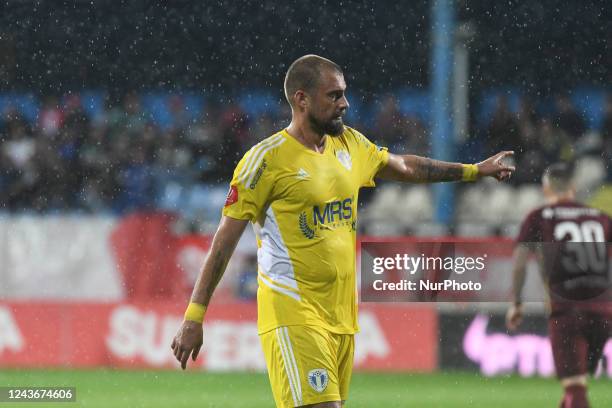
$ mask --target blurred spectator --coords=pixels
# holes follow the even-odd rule
[[[386,95],[382,101],[380,109],[376,115],[374,122],[374,129],[372,133],[369,137],[376,143],[388,147],[391,151],[402,150],[406,150],[405,142],[406,128],[405,119],[400,110],[399,105],[399,101],[395,95]]]
[[[142,112],[138,95],[134,92],[130,92],[124,96],[121,106],[117,104],[111,107],[107,117],[108,122],[111,132],[111,137],[120,132],[126,130],[137,133],[143,130],[145,123],[144,113]]]
[[[536,148],[537,144],[536,125],[538,118],[534,107],[530,99],[526,97],[521,99],[516,117],[520,136],[520,147],[526,150]]]
[[[536,124],[532,135],[521,134],[521,140],[528,141],[525,145],[521,147],[520,152],[517,156],[517,170],[515,181],[519,183],[534,183],[539,181],[544,170],[549,164],[560,160],[571,161],[572,157],[572,153],[571,144],[566,134],[554,126],[548,118],[540,118]]]
[[[228,183],[236,163],[251,146],[288,125],[291,112],[285,103],[278,112],[265,112],[256,118],[249,118],[237,104],[208,102],[197,119],[191,119],[182,96],[172,96],[166,101],[173,125],[162,130],[149,119],[141,108],[139,95],[131,92],[123,96],[107,99],[105,108],[94,122],[84,112],[79,94],[70,94],[62,98],[46,96],[38,119],[33,129],[17,110],[9,107],[0,119],[0,208],[17,211],[22,210],[50,211],[70,209],[123,212],[154,206],[168,183],[175,183],[180,195],[192,188],[195,183]],[[518,169],[514,182],[538,182],[544,166],[559,159],[572,160],[572,137],[566,129],[584,129],[584,124],[567,98],[557,100],[561,111],[551,119],[538,117],[530,101],[523,98],[516,114],[510,111],[507,98],[500,97],[488,127],[488,136],[476,146],[470,147],[466,155],[478,153],[474,160],[484,155],[482,148],[494,152],[507,148],[515,150]],[[358,128],[375,142],[389,147],[392,152],[429,156],[430,140],[428,129],[417,117],[402,114],[397,97],[386,94],[372,122]],[[612,100],[608,98],[602,131],[604,160],[609,164],[612,156]],[[364,191],[362,198],[367,199],[369,191]]]
[[[608,179],[612,184],[612,95],[608,95],[605,102],[604,111],[604,118],[601,132],[602,142],[602,156],[607,167],[608,173]]]
[[[510,110],[508,100],[504,95],[497,98],[497,103],[495,111],[488,125],[487,150],[487,154],[493,154],[502,150],[513,150],[517,147],[519,135],[519,126],[515,114]]]
[[[54,96],[47,96],[44,100],[39,116],[39,121],[38,126],[43,136],[52,137],[56,135],[62,125],[64,118],[63,112],[60,108],[58,98]]]
[[[275,121],[273,115],[270,113],[263,113],[261,116],[252,121],[252,125],[249,131],[249,141],[247,144],[248,146],[252,146],[257,143],[275,133],[281,128],[275,128]],[[246,147],[247,149],[250,147]]]
[[[415,116],[406,117],[405,124],[405,134],[402,135],[405,141],[404,148],[397,146],[399,154],[411,154],[423,156],[430,156],[430,139],[428,131],[420,120]]]
[[[257,277],[258,279],[258,272],[257,255],[248,255],[245,260],[245,264],[241,269],[237,289],[237,297],[246,300],[251,300],[256,299],[258,284]]]
[[[168,109],[172,118],[173,126],[174,129],[184,129],[188,127],[191,123],[185,103],[183,97],[179,95],[173,95],[169,97],[167,103]]]
[[[141,145],[138,140],[132,140],[121,144],[128,153],[123,156],[124,164],[117,175],[118,186],[120,190],[120,194],[114,204],[115,209],[121,212],[137,209],[147,209],[154,203],[154,195],[153,172],[150,163],[146,146]]]
[[[556,105],[557,113],[554,120],[554,125],[564,131],[570,139],[571,142],[574,142],[584,134],[586,127],[583,119],[576,110],[570,98],[565,95],[559,95],[556,100]]]
[[[222,142],[224,145],[224,153],[227,154],[233,151],[240,152],[244,152],[251,147],[252,138],[249,132],[249,122],[247,116],[237,104],[230,104],[223,112],[220,119],[220,123],[222,138]]]

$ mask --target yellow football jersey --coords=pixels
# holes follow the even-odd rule
[[[341,136],[327,136],[324,151],[320,153],[310,150],[284,130],[262,141],[250,149],[236,167],[223,214],[233,218],[251,220],[257,237],[258,249],[258,328],[260,335],[281,326],[300,325],[318,326],[337,334],[350,334],[358,332],[355,276],[357,203],[359,188],[365,186],[374,186],[374,175],[388,162],[388,151],[371,143],[365,136],[346,126]]]

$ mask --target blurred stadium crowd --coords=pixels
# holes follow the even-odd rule
[[[418,2],[408,7],[396,2],[351,2],[325,5],[325,12],[311,17],[312,4],[244,1],[234,4],[182,3],[155,8],[139,0],[128,3],[119,15],[113,2],[60,5],[36,2],[12,2],[10,12],[0,14],[0,212],[72,212],[122,214],[137,209],[151,208],[178,211],[201,231],[216,224],[234,165],[249,146],[287,125],[290,115],[279,86],[289,63],[302,54],[315,53],[330,57],[345,68],[351,105],[345,122],[394,152],[430,155],[430,104],[427,86],[431,81],[430,3]],[[511,9],[479,0],[457,8],[457,22],[468,27],[469,71],[470,137],[457,141],[456,160],[473,163],[500,149],[514,149],[519,167],[511,186],[481,187],[477,191],[463,185],[457,186],[455,224],[505,222],[503,216],[519,217],[522,211],[508,211],[507,203],[522,202],[521,210],[536,204],[536,184],[545,165],[559,158],[576,163],[577,172],[590,178],[582,187],[589,194],[610,175],[612,128],[608,53],[604,52],[607,37],[605,13],[588,1],[560,5],[552,0],[514,4]],[[429,187],[383,184],[378,190],[362,192],[361,202],[372,209],[362,220],[367,231],[369,214],[402,233],[411,223],[429,221],[434,201]],[[486,215],[472,210],[483,194],[499,204],[497,212]],[[518,33],[501,27],[518,27]],[[396,201],[407,203],[397,210]]]
[[[244,97],[220,102],[194,95],[129,93],[113,99],[102,93],[90,93],[43,98],[4,97],[0,126],[0,205],[3,210],[49,212],[69,210],[121,213],[135,209],[184,207],[179,200],[194,202],[207,197],[203,202],[210,203],[210,189],[224,191],[236,162],[249,147],[288,124],[290,113],[285,103],[266,95],[250,94]],[[569,96],[561,95],[547,105],[537,104],[514,92],[500,92],[483,97],[472,124],[471,138],[458,144],[458,160],[474,161],[501,149],[515,150],[519,169],[513,182],[518,185],[538,182],[543,168],[556,160],[574,161],[586,156],[600,162],[605,170],[612,157],[612,96],[606,95],[595,99],[596,106],[578,110]],[[428,107],[425,101],[414,103],[418,97],[386,94],[368,104],[357,98],[346,122],[359,129],[374,141],[398,153],[429,155]],[[217,193],[218,203],[224,194]]]

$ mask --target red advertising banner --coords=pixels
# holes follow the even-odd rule
[[[12,302],[0,304],[0,367],[91,367],[106,366],[128,368],[178,368],[170,349],[170,343],[182,319],[183,305],[159,302],[150,303],[47,303]],[[434,309],[424,306],[368,305],[361,308],[360,319],[361,333],[357,334],[355,359],[356,369],[390,371],[433,371],[437,366],[437,315]],[[191,366],[205,370],[265,370],[265,364],[256,329],[256,308],[253,302],[218,305],[210,308],[204,328],[204,346],[197,361]]]

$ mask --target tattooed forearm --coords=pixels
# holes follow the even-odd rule
[[[462,180],[463,174],[463,165],[459,163],[444,162],[424,157],[413,155],[397,155],[389,154],[389,160],[386,166],[377,173],[376,177],[383,179],[415,183],[458,181]]]
[[[405,156],[406,163],[412,170],[412,182],[441,182],[458,181],[462,179],[463,171],[461,163],[455,163],[445,162],[417,156]]]

